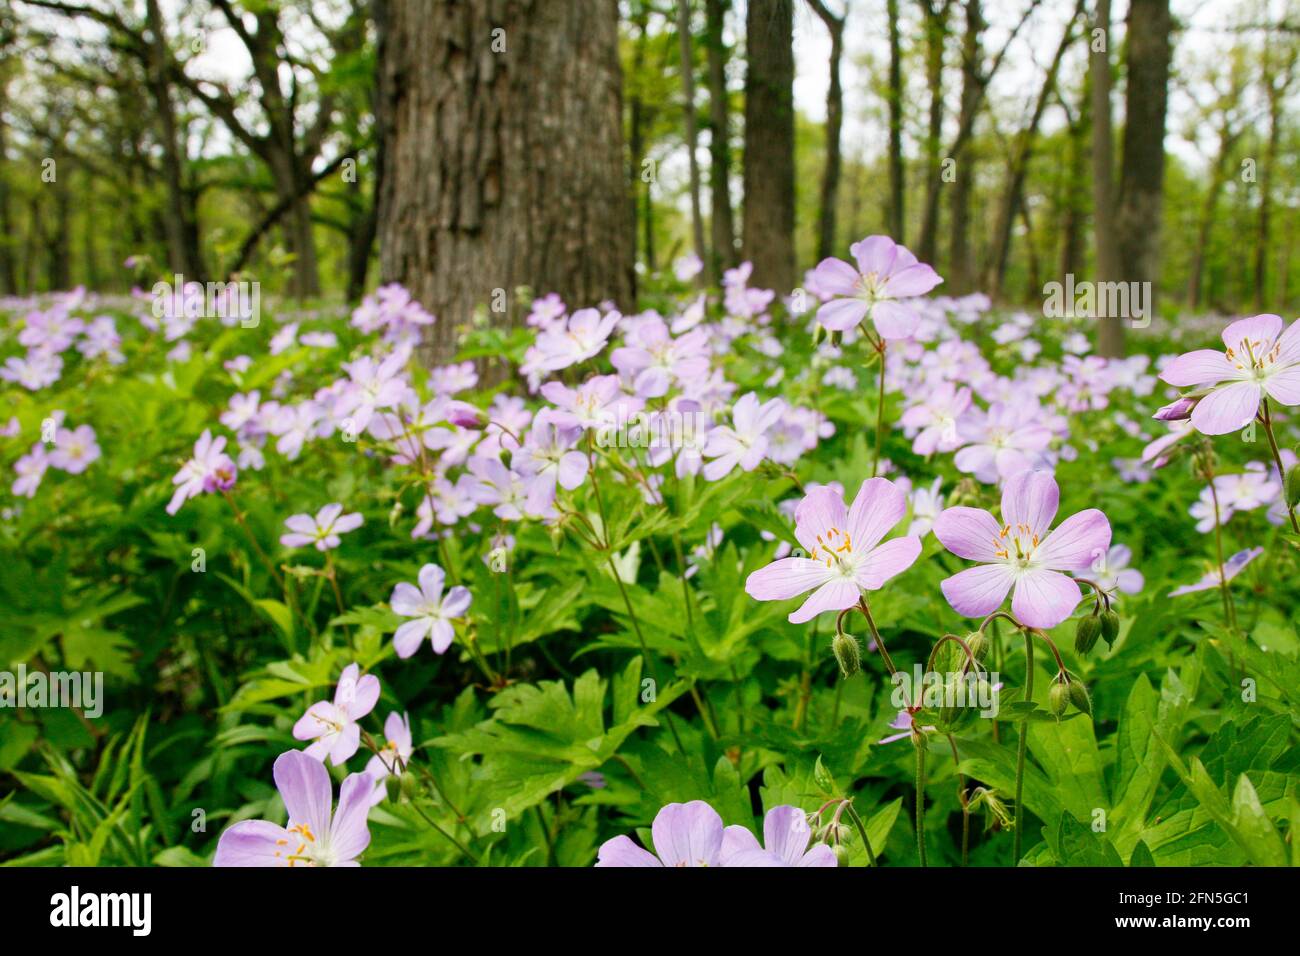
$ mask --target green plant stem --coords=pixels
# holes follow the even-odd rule
[[[1285,499],[1286,470],[1283,465],[1278,444],[1276,440],[1272,424],[1270,407],[1267,396],[1262,401],[1262,419],[1273,457],[1279,472],[1279,478],[1283,486],[1283,499],[1286,506],[1291,525],[1295,533],[1300,535],[1300,522],[1297,518],[1295,509]]]
[[[476,866],[480,865],[479,860],[464,844],[453,835],[444,829],[416,803],[412,802],[411,807],[437,832],[452,844],[468,859]]]
[[[1024,814],[1022,801],[1024,769],[1027,746],[1027,734],[1029,718],[1027,713],[1020,723],[1017,757],[1015,792],[1016,813],[1013,840],[1013,861],[1018,865],[1021,855]],[[1030,703],[1033,698],[1034,662],[1033,641],[1031,633],[1026,628],[1024,632],[1026,661],[1025,700]]]
[[[846,810],[859,833],[867,854],[869,867],[877,867],[878,863],[869,839],[865,825],[853,806],[851,800],[847,800],[844,805]]]
[[[880,366],[878,382],[878,401],[875,444],[871,475],[874,479],[877,475],[882,452],[885,396],[885,374],[886,370],[885,351],[886,346],[883,339],[877,347]]]
[[[1215,538],[1220,588],[1225,614],[1225,624],[1234,631],[1236,630],[1236,620],[1235,611],[1230,597],[1222,538],[1222,522],[1219,501],[1213,475],[1209,481],[1215,512]]]
[[[919,863],[920,867],[927,867],[927,861],[925,837],[925,802],[924,793],[926,781],[926,752],[928,748],[928,740],[922,732],[913,742],[916,755],[916,828]]]
[[[946,735],[953,755],[955,772],[958,779],[958,796],[962,811],[962,866],[967,866],[969,857],[970,815],[969,802],[966,792],[966,783],[964,775],[960,772],[960,759],[959,754],[954,736],[950,733]]]

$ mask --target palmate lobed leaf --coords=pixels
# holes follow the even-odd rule
[[[638,728],[658,725],[657,714],[687,689],[679,682],[656,688],[653,700],[640,704],[638,696],[642,691],[642,662],[639,657],[631,659],[614,683],[613,719],[607,727],[603,716],[608,683],[591,669],[575,680],[572,693],[558,680],[508,687],[488,701],[492,716],[468,729],[436,738],[432,744],[461,758],[481,757],[472,774],[475,781],[504,796],[499,805],[512,817],[541,802],[548,795],[574,783],[584,773],[599,768],[616,753],[626,739]]]

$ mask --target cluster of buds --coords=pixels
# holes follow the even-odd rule
[[[1048,706],[1051,713],[1058,718],[1064,715],[1072,703],[1079,712],[1091,716],[1091,701],[1085,686],[1076,676],[1065,670],[1061,670],[1054,679],[1048,695]]]
[[[1089,653],[1095,645],[1099,637],[1106,641],[1108,648],[1112,646],[1119,633],[1120,622],[1117,614],[1109,605],[1108,599],[1104,609],[1100,600],[1094,604],[1092,612],[1079,620],[1076,627],[1075,642],[1075,649],[1081,656]]]

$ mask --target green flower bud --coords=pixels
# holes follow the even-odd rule
[[[860,670],[860,647],[856,638],[851,635],[840,632],[832,641],[832,649],[842,673],[845,678],[851,677]]]
[[[1108,648],[1112,646],[1119,634],[1120,626],[1120,621],[1118,615],[1112,610],[1105,610],[1100,616],[1101,637],[1106,641]]]
[[[1075,648],[1080,655],[1087,655],[1095,645],[1101,633],[1102,623],[1098,615],[1094,613],[1080,619],[1076,627]]]
[[[825,766],[821,755],[819,754],[815,764],[813,773],[814,781],[823,793],[831,794],[835,794],[835,785],[832,774]]]
[[[1288,506],[1293,508],[1300,504],[1300,462],[1290,468],[1286,474],[1285,479],[1285,495]]]
[[[1092,713],[1090,698],[1087,689],[1081,681],[1073,680],[1068,684],[1068,697],[1070,702],[1081,712],[1091,717]]]
[[[385,786],[388,800],[393,803],[397,803],[400,799],[402,787],[402,778],[391,774],[385,778]]]
[[[832,848],[835,854],[839,867],[845,867],[849,866],[849,862],[850,856],[848,848],[843,844],[838,844]]]
[[[419,795],[420,787],[420,783],[416,776],[413,772],[408,772],[400,775],[401,785],[401,790],[404,796],[408,798],[414,798]]]
[[[966,638],[966,643],[976,660],[982,662],[986,660],[991,649],[991,645],[989,641],[984,635],[982,631],[969,633]]]
[[[1049,691],[1048,700],[1048,707],[1050,712],[1057,717],[1063,716],[1068,708],[1070,700],[1069,685],[1060,681],[1054,681]]]

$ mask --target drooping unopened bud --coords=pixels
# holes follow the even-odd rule
[[[856,638],[840,631],[832,641],[832,649],[842,673],[845,678],[851,677],[860,670],[860,647]]]
[[[1300,462],[1289,469],[1285,477],[1285,495],[1288,506],[1293,508],[1300,504]]]
[[[1119,634],[1120,626],[1120,621],[1117,613],[1109,609],[1101,613],[1100,618],[1100,633],[1102,637],[1110,648]]]
[[[1085,616],[1079,620],[1076,628],[1075,645],[1076,652],[1082,655],[1088,654],[1096,643],[1101,633],[1101,620],[1097,614],[1093,613]]]
[[[391,774],[386,777],[384,782],[388,800],[394,803],[399,802],[402,789],[402,778]]]
[[[1071,680],[1068,686],[1068,694],[1069,700],[1078,710],[1091,717],[1091,706],[1090,697],[1084,684],[1078,680]]]
[[[983,662],[988,656],[991,647],[990,643],[982,631],[978,631],[967,634],[966,643],[972,654],[977,661]]]
[[[1064,715],[1069,705],[1070,700],[1069,685],[1059,680],[1055,680],[1049,690],[1048,701],[1048,709],[1056,718]]]
[[[843,867],[849,866],[849,860],[850,856],[848,848],[843,844],[838,844],[833,847],[834,854],[837,860],[838,866]]]

